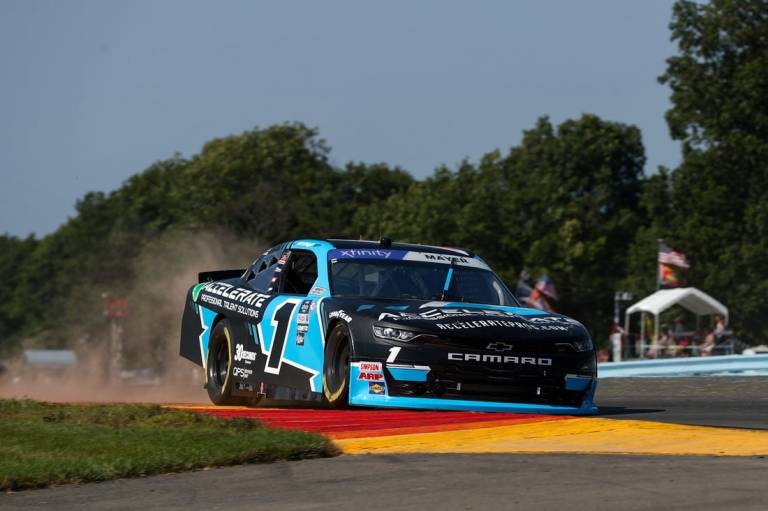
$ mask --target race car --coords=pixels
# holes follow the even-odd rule
[[[283,243],[267,250],[246,269],[203,272],[188,292],[182,321],[180,355],[204,368],[205,386],[212,402],[218,405],[253,404],[264,398],[280,401],[293,400],[325,403],[340,408],[351,406],[570,414],[588,414],[597,411],[592,399],[597,385],[595,348],[587,331],[579,322],[565,316],[523,307],[481,258],[463,249],[397,243],[385,238],[378,241],[304,239]]]

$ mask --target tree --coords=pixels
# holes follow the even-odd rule
[[[731,317],[739,332],[750,340],[764,340],[768,330],[768,317],[765,313],[764,298],[768,292],[768,131],[768,3],[760,0],[715,0],[705,5],[686,0],[675,3],[671,25],[672,39],[678,43],[679,54],[668,59],[666,72],[660,77],[660,82],[671,86],[673,107],[666,114],[672,137],[683,142],[683,162],[673,175],[673,213],[669,219],[679,249],[687,252],[692,263],[689,280],[724,301],[731,309]]]
[[[101,294],[123,294],[132,289],[140,253],[155,240],[174,239],[174,231],[227,233],[199,237],[200,245],[219,242],[234,245],[232,239],[255,240],[271,243],[299,237],[358,236],[352,218],[368,206],[406,190],[414,180],[405,171],[383,165],[350,164],[340,170],[328,162],[329,149],[316,131],[300,124],[283,124],[210,141],[199,154],[188,160],[176,155],[130,177],[120,188],[110,193],[90,192],[76,203],[76,214],[54,232],[40,240],[5,237],[0,239],[0,274],[5,284],[0,294],[8,305],[0,315],[0,338],[56,332],[41,341],[59,342],[90,327],[97,328],[101,319]],[[255,243],[249,257],[255,257],[264,247]],[[224,247],[209,247],[205,253],[225,253]],[[238,253],[249,252],[238,242]]]
[[[19,284],[19,274],[24,263],[36,247],[37,242],[32,236],[22,239],[7,235],[0,235],[0,280],[3,284],[0,288],[0,302],[3,306],[0,310],[0,351],[12,349],[13,337],[23,325],[25,305],[16,292]]]
[[[593,115],[585,115],[578,119],[566,121],[555,130],[546,118],[542,118],[533,129],[525,133],[521,146],[511,150],[506,163],[508,189],[515,191],[515,200],[507,203],[504,224],[515,233],[519,225],[524,226],[520,234],[525,266],[532,270],[549,272],[562,296],[556,306],[559,310],[583,321],[598,341],[606,338],[611,324],[612,297],[620,281],[627,276],[626,259],[627,251],[643,221],[638,212],[643,182],[644,152],[639,129],[633,126],[604,121]]]
[[[412,184],[405,193],[373,206],[364,214],[375,232],[380,231],[397,240],[466,247],[477,252],[489,262],[509,284],[514,284],[522,267],[550,273],[562,295],[557,309],[584,321],[598,339],[605,337],[610,326],[612,296],[618,282],[626,276],[625,261],[628,248],[641,224],[638,203],[643,184],[644,151],[639,130],[635,127],[604,121],[594,116],[586,115],[579,119],[567,121],[556,128],[543,117],[532,130],[525,132],[522,144],[504,156],[498,151],[488,152],[476,166],[465,160],[455,171],[441,166],[429,179]]]

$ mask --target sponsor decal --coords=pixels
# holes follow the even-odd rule
[[[355,249],[337,249],[329,251],[328,258],[333,262],[340,260],[356,259],[391,260],[404,260],[417,261],[442,264],[450,264],[487,269],[490,269],[483,261],[471,257],[455,255],[413,251],[379,249],[375,248],[366,249],[360,248]]]
[[[402,259],[406,253],[405,251],[376,249],[336,249],[329,252],[328,256],[330,260],[357,258],[364,259]]]
[[[248,289],[220,282],[210,282],[195,290],[198,294],[198,298],[201,303],[213,305],[244,316],[251,318],[259,319],[261,314],[260,310],[270,295],[264,294]]]
[[[205,294],[207,295],[203,295],[200,299],[201,302],[223,307],[223,300],[220,298],[212,296]]]
[[[525,365],[544,366],[548,367],[552,365],[552,358],[525,357],[502,355],[481,354],[473,353],[448,353],[448,360],[452,361],[469,362],[477,362],[501,364]]]
[[[422,252],[408,251],[403,259],[406,260],[428,262],[448,265],[465,266],[490,270],[486,263],[481,260],[471,257],[459,255],[441,254],[426,252]]]
[[[383,373],[371,372],[364,372],[360,371],[358,378],[359,380],[376,381],[383,381],[384,379]]]
[[[358,365],[360,372],[357,380],[376,381],[384,381],[383,364],[379,362],[360,362]]]
[[[372,382],[368,382],[369,394],[378,395],[384,395],[386,392],[386,387],[385,383]]]
[[[521,321],[493,320],[478,320],[476,321],[458,321],[450,323],[434,323],[441,330],[460,330],[491,327],[499,327],[525,329],[535,331],[562,331],[567,332],[570,328],[560,325],[539,325]]]
[[[326,288],[321,287],[317,287],[315,286],[310,290],[308,294],[310,295],[317,296],[322,296],[327,292]]]
[[[360,362],[359,365],[360,370],[365,371],[374,371],[383,372],[383,364],[380,362]]]
[[[212,282],[206,284],[200,291],[219,296],[225,299],[251,306],[262,307],[264,302],[270,296],[249,289],[243,288],[229,284],[218,282]]]
[[[452,308],[434,308],[417,312],[384,312],[379,315],[379,321],[386,319],[394,321],[407,320],[416,320],[435,321],[438,329],[445,330],[457,330],[492,327],[527,329],[533,331],[568,331],[573,325],[581,325],[577,321],[564,317],[524,317],[510,311],[491,309]],[[455,320],[464,317],[482,317],[488,319],[463,321],[439,322],[446,320]]]
[[[567,317],[559,316],[535,316],[527,318],[529,322],[540,324],[549,324],[553,323],[558,324],[581,325],[578,321]]]
[[[234,356],[234,360],[239,362],[242,361],[249,363],[256,360],[257,353],[252,351],[245,350],[243,344],[236,344],[236,352]]]
[[[434,308],[416,312],[397,312],[391,313],[387,312],[380,314],[379,320],[387,318],[392,320],[407,319],[425,320],[436,321],[448,319],[454,319],[469,316],[479,316],[493,318],[512,318],[522,320],[522,316],[509,311],[492,309],[454,308]]]
[[[303,346],[305,341],[305,337],[309,327],[309,320],[310,320],[308,312],[310,311],[313,300],[303,300],[301,303],[297,317],[297,329],[295,339],[296,345]]]
[[[194,285],[192,289],[192,296],[194,301],[197,301],[199,295],[202,288],[206,286],[206,283],[199,283],[195,285]]]
[[[338,311],[333,311],[329,314],[329,318],[339,318],[343,320],[348,323],[352,321],[352,319],[345,311],[341,310],[336,310]]]
[[[469,264],[471,258],[456,256],[449,255],[428,253],[424,253],[424,259],[428,261],[433,261],[447,263]]]
[[[254,372],[250,369],[247,369],[238,367],[234,367],[232,372],[233,376],[245,378],[247,378]]]

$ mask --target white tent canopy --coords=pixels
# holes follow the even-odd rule
[[[652,341],[655,345],[659,337],[659,315],[664,311],[677,304],[697,315],[697,329],[698,327],[698,318],[703,315],[719,314],[723,316],[726,325],[728,321],[728,308],[709,295],[694,287],[661,290],[657,291],[629,307],[625,313],[625,334],[629,336],[630,315],[640,311],[644,317],[641,321],[640,343],[641,353],[644,349],[645,337],[645,314],[649,313],[654,316],[654,329]]]
[[[645,298],[629,307],[626,311],[627,315],[637,312],[646,312],[651,314],[657,316],[662,312],[675,305],[679,305],[699,316],[703,315],[718,314],[724,316],[726,324],[728,320],[728,308],[718,301],[709,295],[698,289],[693,287],[681,288],[660,290]]]

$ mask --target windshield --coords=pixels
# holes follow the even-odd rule
[[[513,306],[518,305],[511,294],[497,277],[489,270],[446,264],[440,264],[395,260],[340,260],[331,260],[331,288],[334,296],[386,299],[412,299],[450,301]]]

